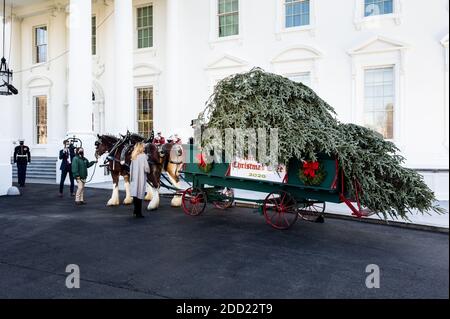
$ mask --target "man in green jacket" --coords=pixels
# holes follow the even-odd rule
[[[77,181],[77,190],[75,200],[75,204],[80,205],[86,204],[84,201],[84,189],[86,181],[88,174],[88,168],[92,166],[98,162],[96,161],[90,161],[84,157],[84,152],[83,148],[78,148],[77,154],[74,158],[72,162],[72,171],[74,179]]]

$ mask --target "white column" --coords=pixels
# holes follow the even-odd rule
[[[92,130],[92,114],[93,110],[92,91],[92,53],[91,40],[92,8],[91,0],[70,0],[69,35],[69,54],[68,109],[68,137],[75,136],[82,140],[86,158],[91,161],[95,159],[95,144],[96,138],[95,134]],[[105,180],[101,169],[90,168],[88,172],[88,181],[92,178],[91,183],[101,182]]]
[[[21,97],[22,91],[20,78],[20,74],[13,74],[14,79],[12,83],[19,91],[19,95],[5,96],[0,96],[0,112],[2,120],[2,124],[0,128],[0,196],[7,194],[12,185],[12,168],[10,159],[14,148],[13,141],[20,138],[22,123],[20,122],[21,106]],[[14,17],[7,17],[5,35],[5,56],[7,59],[8,67],[13,71],[18,71],[21,67],[20,50],[21,28],[21,20]],[[0,41],[2,41],[2,34],[0,34]],[[11,49],[11,55],[7,54]],[[10,12],[7,9],[7,14]]]
[[[134,86],[133,79],[133,7],[132,0],[116,0],[114,4],[114,22],[115,26],[114,41],[114,47],[115,61],[114,66],[115,70],[114,89],[114,98],[116,118],[116,124],[117,132],[112,133],[118,133],[125,134],[127,130],[134,131],[136,126],[134,122],[135,116]]]
[[[22,74],[15,73],[13,76],[13,85],[19,90],[19,94],[11,97],[12,99],[13,114],[10,134],[13,139],[16,140],[23,137],[22,122],[22,99],[24,92],[22,85]],[[22,66],[21,52],[22,53],[21,47],[22,33],[22,18],[19,18],[13,14],[11,18],[12,24],[12,30],[10,43],[11,47],[10,68],[14,71],[19,71]],[[29,140],[28,143],[32,143]]]
[[[164,129],[167,136],[175,133],[182,134],[180,131],[180,121],[190,121],[190,119],[185,119],[180,112],[182,111],[179,105],[181,100],[180,93],[179,79],[180,75],[179,60],[180,55],[179,36],[179,0],[166,0],[166,50],[165,73],[165,98],[166,102],[164,106],[164,116],[165,122]]]
[[[68,134],[85,135],[92,135],[92,64],[91,41],[91,17],[92,13],[91,0],[70,0],[70,9],[69,26],[70,30],[69,51],[69,56],[68,107]]]

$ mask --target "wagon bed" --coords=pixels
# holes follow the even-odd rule
[[[226,209],[231,207],[235,200],[247,202],[257,203],[268,224],[277,229],[287,229],[293,226],[299,217],[311,221],[323,221],[323,215],[325,208],[326,202],[335,203],[345,202],[352,210],[354,215],[361,218],[365,214],[360,205],[354,206],[348,196],[344,195],[344,175],[340,169],[337,160],[321,153],[317,158],[326,174],[320,185],[310,186],[305,184],[300,178],[298,173],[301,168],[301,161],[294,159],[287,164],[286,180],[279,182],[246,178],[242,177],[230,176],[231,163],[213,163],[209,170],[202,168],[198,160],[200,150],[193,145],[184,145],[185,163],[183,170],[185,180],[192,185],[182,193],[182,206],[185,213],[191,216],[197,216],[203,213],[208,203],[212,203],[216,207],[220,209]],[[234,189],[268,193],[264,200],[258,200],[246,198],[238,198],[234,196]]]

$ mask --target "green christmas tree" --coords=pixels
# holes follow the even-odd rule
[[[230,128],[241,129],[254,128],[278,128],[279,142],[279,163],[286,163],[293,158],[301,160],[316,160],[319,153],[324,153],[336,157],[345,175],[346,187],[351,195],[355,195],[355,180],[361,187],[360,200],[362,205],[382,216],[407,219],[407,214],[415,208],[422,213],[432,211],[443,213],[443,209],[435,205],[435,195],[426,185],[421,175],[414,171],[403,166],[404,158],[398,154],[398,148],[391,142],[384,140],[380,134],[369,129],[353,124],[345,124],[338,121],[334,109],[317,95],[313,90],[301,83],[297,83],[281,76],[265,72],[260,69],[254,69],[249,72],[231,76],[219,82],[204,111],[199,116],[199,122],[209,128],[223,129]],[[214,141],[204,141],[205,145]]]

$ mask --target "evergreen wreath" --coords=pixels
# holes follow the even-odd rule
[[[327,175],[327,173],[322,163],[318,161],[304,161],[302,166],[299,170],[299,178],[305,185],[310,186],[317,186],[321,185],[324,181]]]
[[[213,162],[209,163],[206,162],[204,158],[203,154],[202,152],[197,155],[198,163],[198,167],[202,172],[207,174],[207,173],[211,172],[212,169],[214,164]]]

